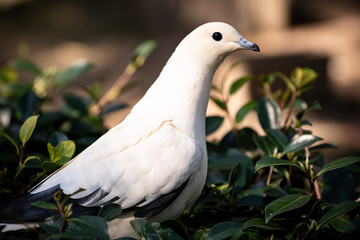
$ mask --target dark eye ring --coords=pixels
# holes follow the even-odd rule
[[[219,32],[215,32],[214,34],[213,32],[212,38],[216,41],[220,41],[222,38],[222,34]]]

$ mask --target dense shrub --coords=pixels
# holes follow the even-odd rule
[[[254,76],[244,76],[232,82],[230,89],[224,89],[224,81],[230,81],[227,74],[237,67],[238,63],[230,67],[219,87],[213,86],[211,98],[223,112],[223,116],[211,116],[206,119],[206,134],[216,132],[227,116],[232,128],[219,142],[208,143],[209,159],[209,172],[206,184],[200,199],[177,220],[171,219],[153,225],[141,219],[131,223],[139,236],[145,239],[316,239],[324,238],[358,239],[360,235],[359,194],[359,156],[341,158],[326,164],[322,151],[333,146],[303,126],[312,126],[306,118],[307,111],[321,110],[319,102],[307,103],[300,98],[302,94],[310,89],[317,76],[313,70],[306,68],[296,68],[289,77],[277,72],[256,77],[261,82],[264,97],[251,101],[240,107],[233,120],[228,111],[228,101],[247,81],[254,80]],[[134,57],[111,91],[102,96],[100,84],[96,83],[89,87],[82,86],[88,97],[82,97],[60,91],[68,84],[92,68],[91,64],[85,61],[78,62],[64,71],[54,68],[41,69],[28,60],[20,59],[11,61],[0,69],[0,163],[0,196],[4,200],[23,195],[43,178],[66,163],[74,154],[83,150],[106,131],[103,125],[103,118],[109,112],[123,108],[124,104],[114,102],[122,88],[136,70],[143,64],[155,45],[151,40],[143,44],[134,52]],[[71,204],[67,204],[68,197],[58,191],[54,197],[56,204],[37,202],[36,206],[55,210],[59,213],[50,220],[42,223],[38,229],[2,235],[10,239],[49,238],[108,239],[106,223],[121,214],[121,208],[114,204],[104,206],[97,216],[83,216],[72,218]],[[250,128],[241,128],[241,122],[250,111],[255,111],[265,134],[261,135]],[[30,73],[31,80],[29,84],[19,83],[16,76],[23,71]],[[282,81],[285,88],[272,91],[272,83]],[[54,97],[61,97],[64,103],[59,107],[54,101]]]

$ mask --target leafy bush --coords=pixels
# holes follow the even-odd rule
[[[226,115],[233,128],[218,142],[208,143],[209,159],[209,171],[206,185],[200,198],[178,220],[170,219],[153,225],[140,218],[131,224],[141,239],[317,239],[321,238],[358,239],[360,234],[359,195],[359,156],[341,158],[326,164],[321,151],[334,147],[304,127],[312,125],[305,117],[307,112],[322,109],[317,101],[309,104],[300,98],[302,94],[310,89],[317,76],[313,70],[306,68],[296,68],[289,77],[277,72],[260,76],[264,97],[241,106],[233,119],[228,112],[228,100],[247,82],[254,76],[245,76],[235,80],[229,89],[224,89],[228,73],[237,67],[237,62],[225,74],[220,86],[214,86],[211,99],[224,112],[223,116],[211,116],[206,119],[206,134],[214,133],[222,124]],[[123,108],[124,104],[113,102],[132,75],[144,62],[155,46],[153,41],[142,44],[135,52],[134,57],[111,91],[101,96],[101,86],[96,82],[89,88],[82,86],[88,97],[66,94],[61,89],[91,68],[91,64],[84,61],[76,63],[63,71],[53,68],[41,69],[28,60],[15,60],[0,69],[0,134],[1,160],[0,185],[1,200],[25,194],[36,183],[66,163],[75,153],[83,150],[104,132],[103,117],[109,112]],[[21,238],[53,238],[108,239],[106,221],[110,221],[121,214],[121,208],[114,204],[104,206],[97,216],[72,217],[71,204],[66,203],[69,197],[58,192],[54,195],[55,203],[37,202],[35,206],[55,210],[58,214],[42,223],[38,229],[3,236]],[[250,128],[241,128],[241,122],[252,111],[256,112],[264,134],[259,134]],[[16,82],[20,70],[33,73],[31,84]],[[272,85],[277,81],[283,81],[284,87],[273,92]],[[55,108],[54,98],[61,96],[65,104]]]

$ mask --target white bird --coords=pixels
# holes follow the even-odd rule
[[[157,79],[144,96],[133,108],[129,115],[119,124],[110,130],[66,165],[48,177],[29,192],[26,201],[40,201],[51,198],[54,192],[60,189],[66,194],[71,194],[81,188],[86,190],[72,196],[72,201],[81,207],[81,213],[85,213],[111,202],[121,205],[124,210],[124,214],[109,223],[109,233],[111,237],[129,236],[135,235],[128,221],[137,218],[146,218],[150,221],[158,221],[179,216],[185,209],[197,199],[203,188],[207,173],[207,154],[205,134],[205,122],[206,112],[213,76],[216,70],[226,56],[235,51],[243,49],[259,51],[259,47],[254,43],[248,41],[244,38],[230,25],[218,22],[204,24],[197,28],[184,38],[177,47]],[[41,212],[37,213],[33,207],[29,210],[24,209],[19,211],[19,207],[15,207],[23,220],[28,221],[37,221],[44,217]]]

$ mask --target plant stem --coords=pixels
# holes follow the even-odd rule
[[[286,118],[285,117],[284,127],[284,131],[286,132],[290,126],[291,124],[291,117],[293,110],[296,98],[296,90],[292,91],[291,97],[289,105],[289,107]]]
[[[24,194],[31,189],[34,184],[38,182],[38,180],[39,180],[45,176],[46,174],[46,173],[44,170],[40,175],[36,177],[33,181],[24,188],[21,194],[22,195]]]

